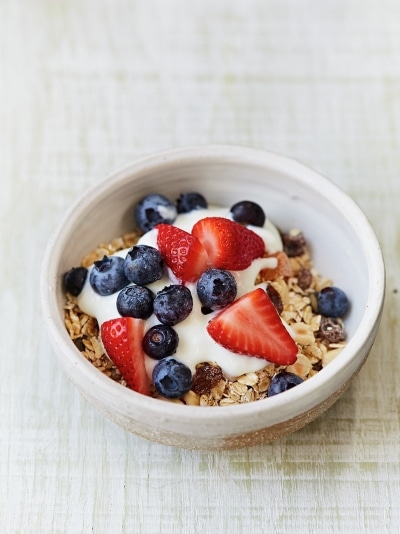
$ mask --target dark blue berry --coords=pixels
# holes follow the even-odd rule
[[[149,288],[137,285],[129,285],[122,289],[118,295],[116,303],[117,309],[121,316],[125,316],[144,319],[149,318],[153,312],[154,293]]]
[[[161,324],[151,327],[146,333],[142,341],[142,347],[145,353],[152,358],[158,360],[172,355],[176,351],[179,341],[178,333],[170,326]]]
[[[347,296],[344,291],[339,288],[332,286],[323,289],[317,293],[317,303],[318,313],[325,316],[330,317],[342,317],[346,312],[348,308],[349,304]]]
[[[229,271],[214,268],[212,269],[208,269],[202,273],[197,283],[196,290],[201,304],[207,309],[215,310],[223,308],[235,300],[237,293],[237,286],[235,278]]]
[[[168,398],[178,398],[190,391],[192,383],[192,374],[190,369],[184,364],[178,361],[173,357],[170,356],[159,361],[154,368],[152,376],[154,387],[160,394]]]
[[[73,268],[64,274],[63,281],[65,290],[75,297],[79,295],[81,292],[87,277],[88,271],[85,267],[76,267],[78,268]]]
[[[241,201],[232,206],[231,209],[232,218],[237,222],[251,225],[261,227],[265,224],[265,214],[262,208],[257,203],[250,201]]]
[[[171,285],[166,287],[157,294],[154,300],[153,306],[155,315],[161,323],[172,326],[186,319],[191,312],[193,307],[193,299],[190,291],[187,287],[180,285]]]
[[[124,259],[118,256],[104,256],[102,260],[96,261],[90,273],[90,283],[95,292],[103,296],[107,296],[119,291],[129,283],[129,282],[124,273]]]
[[[125,275],[129,281],[139,285],[146,285],[156,281],[162,278],[164,270],[164,261],[160,253],[156,248],[146,245],[136,245],[128,251],[125,260],[124,269]]]
[[[172,224],[175,220],[177,215],[177,211],[176,207],[172,201],[163,195],[157,194],[150,194],[141,199],[135,207],[135,219],[138,226],[144,233],[150,230],[160,223]]]
[[[281,371],[273,376],[270,383],[267,393],[268,397],[281,393],[290,389],[303,382],[303,379],[296,374],[285,371]]]
[[[187,213],[197,209],[207,208],[208,204],[204,196],[198,193],[194,192],[185,193],[181,194],[177,201],[177,209],[178,213]]]

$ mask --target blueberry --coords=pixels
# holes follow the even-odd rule
[[[90,283],[95,292],[103,296],[107,296],[119,291],[129,283],[129,282],[124,273],[124,259],[118,256],[104,256],[102,260],[96,261],[90,273]]]
[[[296,374],[285,371],[281,371],[273,376],[270,383],[267,393],[268,397],[281,393],[290,389],[303,382],[303,379]]]
[[[204,196],[198,193],[194,192],[185,193],[181,194],[177,201],[177,209],[178,213],[187,213],[197,209],[207,208],[208,204]]]
[[[190,369],[184,364],[178,361],[174,358],[170,356],[159,361],[154,368],[152,376],[154,387],[160,394],[168,398],[178,398],[190,391],[192,383],[192,374]]]
[[[264,225],[266,217],[264,212],[262,208],[257,203],[250,201],[241,201],[232,206],[230,211],[234,220],[240,223],[250,224],[251,225],[261,227]]]
[[[318,313],[325,316],[330,317],[342,317],[346,312],[348,308],[349,304],[347,296],[344,291],[339,288],[332,286],[323,289],[316,294],[317,299],[317,303]]]
[[[142,347],[145,353],[152,358],[158,360],[172,355],[176,351],[179,341],[178,335],[174,329],[167,325],[160,324],[152,327],[146,332],[142,341]]]
[[[213,268],[203,272],[198,281],[196,287],[198,296],[201,303],[206,309],[215,310],[223,308],[235,300],[237,293],[237,286],[235,278],[229,271]]]
[[[130,285],[123,288],[118,295],[116,303],[117,309],[121,316],[125,316],[144,319],[149,318],[153,312],[154,293],[149,288],[136,285]]]
[[[124,270],[125,274],[129,281],[139,285],[147,285],[162,278],[164,270],[164,261],[160,253],[156,248],[146,245],[137,245],[129,250],[125,258]]]
[[[191,312],[193,307],[193,299],[190,291],[187,287],[180,285],[171,285],[166,287],[156,294],[153,305],[155,315],[161,323],[172,326],[186,319]]]
[[[88,271],[85,267],[76,267],[78,268],[73,268],[64,274],[63,281],[65,290],[75,297],[79,295],[81,292],[87,277]]]
[[[135,207],[135,219],[138,226],[144,233],[150,230],[160,223],[172,224],[175,220],[177,215],[177,211],[176,207],[172,201],[163,195],[157,194],[150,194],[141,199]]]

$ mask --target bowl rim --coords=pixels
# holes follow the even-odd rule
[[[68,358],[72,367],[84,375],[84,379],[104,390],[107,398],[112,398],[123,407],[139,407],[144,411],[161,413],[165,419],[180,419],[184,421],[208,422],[210,418],[217,423],[223,420],[270,414],[275,414],[274,422],[284,421],[287,415],[291,417],[303,411],[300,400],[308,396],[311,404],[320,389],[327,389],[332,377],[339,376],[352,361],[353,365],[365,346],[371,332],[376,333],[383,307],[385,291],[385,268],[381,247],[373,229],[364,213],[356,202],[336,184],[322,174],[293,158],[271,151],[247,146],[228,144],[202,144],[170,149],[142,156],[110,173],[87,189],[85,193],[75,200],[66,212],[50,238],[43,257],[40,282],[42,313],[51,339],[60,352],[59,357]],[[276,168],[281,172],[288,173],[306,185],[312,186],[313,178],[318,177],[319,183],[323,182],[324,189],[349,223],[358,229],[363,251],[366,257],[369,271],[369,285],[366,307],[359,325],[341,354],[326,367],[310,379],[280,395],[245,404],[224,406],[219,409],[197,406],[181,405],[145,396],[120,385],[107,377],[86,360],[74,346],[59,315],[56,299],[57,265],[53,259],[57,253],[57,245],[67,233],[73,213],[82,211],[90,200],[118,184],[134,179],[135,175],[169,165],[179,165],[185,162],[198,163],[216,160],[264,166],[267,162],[269,168]],[[277,418],[276,413],[282,414]]]

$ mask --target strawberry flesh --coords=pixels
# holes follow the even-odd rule
[[[107,354],[119,370],[122,376],[125,380],[129,388],[145,395],[150,395],[150,381],[147,374],[145,366],[145,356],[142,347],[142,342],[145,322],[143,320],[130,317],[122,317],[105,321],[101,326],[101,339]]]
[[[236,222],[222,217],[206,217],[197,222],[192,229],[192,234],[198,238],[207,252],[210,263],[212,267],[229,270],[243,270],[250,266],[253,260],[264,255],[265,248],[264,241],[255,232]]]
[[[208,333],[216,342],[234,353],[261,358],[279,365],[291,365],[297,360],[298,347],[283,324],[275,308],[266,292],[260,287],[241,297],[222,311],[208,323],[207,328]]]
[[[157,246],[166,264],[181,282],[193,282],[208,268],[208,257],[206,251],[203,246],[197,238],[184,230],[168,224],[160,224],[155,227],[158,231],[157,238]]]

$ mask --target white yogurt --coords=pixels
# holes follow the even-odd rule
[[[267,364],[264,359],[232,353],[214,341],[208,333],[206,329],[207,324],[218,312],[205,315],[201,312],[201,304],[197,296],[195,283],[185,284],[191,291],[193,299],[193,310],[185,320],[173,327],[179,336],[179,343],[174,357],[187,365],[194,374],[197,364],[204,362],[214,362],[219,365],[225,374],[232,377],[236,377],[246,373],[262,369]],[[78,303],[81,310],[97,319],[99,325],[108,320],[120,317],[116,305],[118,293],[108,296],[100,296],[92,288],[89,281],[90,271],[84,286],[78,298]],[[237,283],[237,298],[255,289],[255,281],[260,270],[267,268],[275,268],[277,264],[276,258],[260,258],[254,260],[247,269],[240,271],[231,271]],[[229,209],[212,207],[178,215],[174,225],[190,233],[194,224],[203,217],[216,216],[230,218]],[[272,254],[283,249],[282,242],[277,228],[267,220],[263,228],[253,226],[249,227],[263,239],[267,250]],[[162,279],[148,285],[151,290],[156,293],[168,285],[178,283],[172,272],[168,269]],[[152,230],[142,236],[137,243],[157,247],[157,230]],[[146,368],[150,377],[157,360],[146,356]],[[159,322],[154,313],[146,322],[145,331]],[[129,249],[116,252],[117,256],[125,257]],[[265,288],[265,283],[260,285]]]

